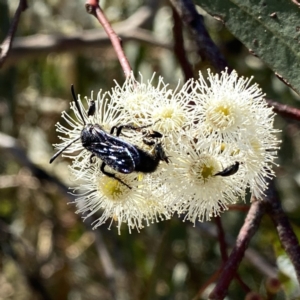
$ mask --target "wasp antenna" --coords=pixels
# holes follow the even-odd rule
[[[81,109],[79,105],[78,100],[75,93],[74,85],[72,83],[71,86],[71,91],[73,98],[75,102],[76,107],[79,113],[84,124],[85,126],[86,124],[86,123],[83,116]]]
[[[79,137],[77,137],[71,141],[62,149],[55,154],[54,154],[50,160],[50,164],[65,150],[72,144],[79,139],[80,139],[80,135]]]

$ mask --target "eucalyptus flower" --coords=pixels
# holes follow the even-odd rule
[[[116,84],[111,91],[103,94],[99,91],[95,104],[95,111],[91,116],[87,113],[91,99],[85,98],[85,106],[79,96],[77,104],[71,102],[71,112],[62,114],[65,124],[57,123],[57,131],[62,142],[56,145],[56,149],[73,160],[70,168],[75,184],[74,192],[78,213],[82,213],[85,219],[94,216],[93,228],[109,222],[109,229],[115,221],[119,234],[123,223],[127,224],[130,232],[134,229],[140,230],[146,225],[170,218],[173,213],[184,214],[184,220],[197,221],[208,221],[227,209],[230,204],[245,200],[246,189],[259,199],[267,188],[267,178],[274,177],[274,166],[279,142],[277,136],[279,131],[274,128],[274,114],[265,101],[263,93],[256,83],[251,84],[252,78],[239,77],[234,70],[229,74],[227,70],[219,74],[212,74],[208,69],[208,83],[200,72],[198,80],[190,80],[181,87],[179,82],[175,90],[171,90],[162,77],[158,77],[158,83],[154,85],[155,75],[145,83],[141,74],[138,81],[133,75],[129,76],[122,85]],[[123,174],[112,169],[114,165],[108,163],[104,169],[112,175],[103,173],[101,155],[91,158],[92,152],[83,147],[81,139],[81,132],[88,124],[97,125],[107,134],[117,135],[111,128],[120,128],[118,137],[124,143],[122,151],[118,151],[119,142],[111,135],[108,142],[100,141],[94,145],[100,152],[105,147],[106,155],[117,164],[127,150],[129,159],[131,154],[126,145],[146,152],[140,152],[146,157],[158,155],[164,160],[157,165],[158,160],[145,160],[153,172],[147,173],[136,172],[137,168],[133,168],[131,174]],[[132,162],[141,167],[139,158],[132,158]],[[109,149],[113,145],[117,147],[110,154]],[[151,167],[152,162],[157,169]]]
[[[227,145],[232,149],[232,155],[236,161],[240,161],[243,165],[245,172],[244,176],[244,181],[257,198],[260,198],[267,187],[265,178],[274,176],[273,167],[276,156],[279,143],[277,135],[279,131],[273,128],[275,115],[264,99],[264,95],[259,87],[256,83],[251,84],[253,77],[249,78],[239,77],[235,70],[228,74],[228,69],[220,74],[212,74],[208,69],[208,84],[200,72],[199,79],[195,82],[195,86],[192,93],[195,106],[194,132],[190,133],[196,138],[202,135],[212,143]]]
[[[115,176],[123,182],[121,182],[115,178],[109,177],[101,172],[99,161],[84,170],[78,170],[75,166],[71,166],[72,172],[76,177],[80,184],[74,190],[76,198],[75,202],[78,209],[77,213],[83,214],[85,220],[94,215],[94,221],[91,223],[94,229],[109,221],[109,230],[115,222],[120,235],[122,223],[126,223],[130,233],[133,229],[140,230],[144,228],[144,224],[149,225],[151,223],[171,218],[168,209],[160,199],[152,193],[151,185],[147,179],[148,175],[137,173],[133,173],[125,175],[118,173]],[[114,172],[112,169],[108,168],[109,172]]]
[[[253,77],[247,79],[243,77],[239,77],[236,71],[229,73],[227,69],[220,74],[212,74],[209,69],[207,82],[200,71],[199,75],[199,79],[195,81],[195,87],[192,94],[195,104],[196,116],[195,118],[197,123],[196,131],[201,131],[205,136],[209,137],[214,141],[220,143],[238,143],[241,148],[245,143],[245,135],[248,130],[253,130],[256,125],[256,121],[261,119],[260,113],[261,103],[265,103],[264,95],[257,84],[251,84]]]
[[[216,176],[217,173],[234,164],[235,162],[230,154],[229,148],[222,152],[221,147],[216,144],[209,144],[201,139],[197,142],[191,141],[186,141],[171,152],[172,165],[168,166],[166,181],[172,194],[169,204],[173,211],[185,215],[184,219],[188,219],[194,223],[197,221],[209,221],[212,217],[217,216],[223,211],[227,209],[229,204],[235,203],[241,199],[244,199],[245,194],[244,169],[242,165],[234,175],[226,177],[220,176]]]
[[[168,88],[168,84],[164,83],[163,77],[158,77],[158,82],[156,86],[153,83],[155,76],[145,83],[141,74],[140,77],[140,81],[135,80],[133,75],[126,79],[125,83],[121,86],[117,84],[116,88],[113,88],[110,94],[113,101],[120,107],[122,111],[127,111],[124,115],[124,123],[131,122],[137,126],[144,126],[148,124],[155,130],[163,134],[162,139],[167,145],[173,138],[173,134],[179,132],[183,132],[187,125],[190,124],[191,111],[192,109],[189,103],[189,95],[188,91],[190,87],[190,82],[189,82],[180,88],[180,81],[174,91]]]

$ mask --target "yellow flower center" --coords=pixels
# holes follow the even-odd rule
[[[164,132],[164,133],[176,130],[182,128],[186,119],[184,111],[179,107],[175,107],[174,105],[166,105],[153,113],[153,119],[158,120],[159,120],[157,124],[157,130]]]
[[[192,165],[190,169],[190,173],[194,178],[202,184],[206,182],[211,178],[215,176],[213,175],[217,172],[218,168],[218,163],[214,158],[207,155],[203,155],[201,156],[200,156],[197,162]]]
[[[224,115],[225,116],[231,115],[229,114],[231,113],[229,107],[225,105],[226,106],[221,106],[216,109],[216,113],[217,112]]]
[[[233,125],[235,120],[232,109],[230,106],[226,105],[219,103],[221,104],[219,104],[208,109],[206,113],[206,119],[209,124],[215,129],[223,130]]]
[[[167,118],[171,119],[172,118],[174,113],[174,109],[171,107],[166,107],[162,110],[161,117],[161,118],[165,119],[169,119]]]
[[[204,181],[209,178],[213,176],[214,172],[213,173],[214,169],[212,166],[206,165],[204,164],[200,170],[199,169],[200,173],[199,171],[200,174],[199,179],[203,179]]]
[[[130,192],[130,189],[116,179],[108,177],[109,176],[101,176],[98,182],[98,190],[105,196],[109,199],[113,201],[119,201],[123,200],[126,195]]]

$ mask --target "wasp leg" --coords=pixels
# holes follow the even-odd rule
[[[121,134],[123,129],[130,129],[136,131],[143,131],[141,130],[152,126],[159,121],[159,120],[154,123],[149,124],[147,125],[141,126],[137,126],[130,124],[123,125],[117,126],[113,126],[111,129],[110,134],[114,134],[113,133],[116,128],[116,134],[117,138]],[[155,135],[154,137],[162,137],[162,136],[159,132],[155,131],[151,131],[156,134]]]
[[[149,146],[152,146],[156,144],[155,140],[151,138],[144,137],[143,139],[143,143]]]
[[[90,158],[90,162],[91,164],[94,163],[93,160],[94,156],[95,157],[97,156],[95,154],[91,154]]]
[[[158,139],[163,137],[163,136],[160,132],[152,130],[145,130],[145,128],[147,128],[159,121],[157,121],[154,123],[143,126],[138,127],[131,124],[117,126],[113,126],[111,129],[110,134],[113,134],[116,129],[116,135],[118,138],[121,134],[123,129],[129,129],[140,132],[143,134],[143,141],[145,145],[151,146],[155,145],[157,141],[154,139]],[[125,137],[127,136],[123,134]]]
[[[143,128],[139,127],[138,127],[131,124],[125,124],[127,125],[113,126],[111,129],[110,134],[113,134],[115,129],[116,130],[116,134],[117,138],[121,134],[123,129],[130,129],[136,131],[138,131]],[[152,125],[147,125],[147,127],[150,126]],[[144,126],[143,127],[144,129]]]
[[[164,162],[168,163],[170,162],[169,158],[166,154],[161,144],[162,143],[157,143],[155,147],[155,156],[159,158],[162,161],[166,161]]]
[[[142,130],[143,138],[143,142],[148,145],[154,145],[155,143],[154,139],[160,139],[164,136],[160,132],[152,130]]]
[[[103,174],[107,176],[115,179],[130,189],[132,188],[120,179],[117,177],[116,177],[114,173],[111,173],[104,170],[106,169],[104,169],[106,165],[103,161],[103,163],[101,165],[100,169]]]

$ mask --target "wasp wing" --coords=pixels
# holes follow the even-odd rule
[[[118,146],[107,143],[100,142],[96,143],[93,143],[91,147],[92,147],[91,152],[99,158],[107,165],[113,169],[121,173],[125,173],[125,174],[133,172],[135,170],[136,162],[134,154],[130,152],[128,148],[122,146]]]
[[[135,146],[103,131],[99,125],[95,124],[92,128],[92,137],[88,144],[85,148],[90,151],[99,158],[107,165],[117,171],[124,174],[130,173],[134,171],[136,166],[140,163],[139,153]]]

